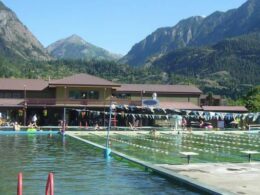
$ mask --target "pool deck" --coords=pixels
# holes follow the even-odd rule
[[[200,164],[178,165],[172,165],[164,164],[156,165],[161,167],[177,173],[184,176],[191,178],[191,179],[210,186],[216,186],[217,188],[230,193],[231,194],[244,194],[251,195],[260,194],[260,189],[259,185],[260,177],[260,163],[256,162],[252,162],[250,163],[214,163]]]

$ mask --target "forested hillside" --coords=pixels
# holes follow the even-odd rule
[[[155,68],[159,68],[163,71],[168,72],[173,72],[176,74],[195,78],[200,82],[200,86],[207,91],[211,91],[223,95],[234,96],[234,93],[239,93],[245,89],[260,83],[260,33],[253,33],[251,34],[235,38],[228,39],[212,46],[195,48],[189,48],[181,49],[171,52],[152,63]]]

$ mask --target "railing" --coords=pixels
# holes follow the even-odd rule
[[[260,130],[260,124],[250,124],[252,125],[248,125],[248,129],[249,131],[256,130]]]
[[[46,105],[55,105],[56,103],[56,99],[52,98],[28,98],[26,99],[27,105],[39,105],[37,104]]]
[[[17,192],[17,195],[22,195],[23,193],[23,183],[22,179],[23,181],[23,176],[21,172],[18,174]]]
[[[44,105],[59,105],[63,104],[70,105],[86,105],[99,106],[105,106],[110,105],[111,101],[116,102],[117,104],[126,105],[142,106],[142,101],[140,100],[130,100],[118,99],[114,98],[110,100],[102,100],[84,99],[68,99],[56,98],[58,99],[52,98],[28,98],[25,100],[27,106]],[[24,103],[25,102],[21,103],[24,104]]]
[[[53,173],[49,173],[46,185],[45,191],[45,195],[54,195],[54,177]]]
[[[49,173],[48,178],[46,183],[45,194],[46,195],[54,195],[54,177],[53,173]],[[18,175],[17,190],[17,195],[22,195],[23,193],[23,176],[21,172]]]

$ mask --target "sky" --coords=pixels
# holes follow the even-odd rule
[[[1,0],[4,4],[15,12],[18,17],[22,22],[36,37],[45,47],[56,41],[67,37],[73,34],[77,34],[90,43],[108,50],[111,52],[124,55],[130,50],[133,45],[139,42],[158,28],[173,26],[183,19],[193,16],[207,16],[216,11],[226,11],[230,9],[236,8],[243,4],[247,0]]]

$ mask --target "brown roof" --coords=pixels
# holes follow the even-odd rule
[[[72,85],[89,86],[104,86],[119,87],[120,85],[121,84],[116,84],[110,81],[94,76],[87,74],[77,74],[57,80],[53,80],[48,83],[51,85]]]
[[[23,107],[24,103],[24,100],[22,99],[7,99],[1,98],[0,101],[0,106],[3,107]]]
[[[208,111],[216,111],[231,112],[247,112],[248,110],[243,106],[202,106],[203,110]]]
[[[181,109],[186,110],[202,110],[201,107],[198,106],[190,102],[160,102],[159,106],[162,108],[167,109],[178,109],[183,110]]]
[[[43,80],[37,79],[16,79],[4,78],[0,78],[0,90],[25,90],[25,89],[29,91],[40,91],[48,87],[48,82]]]
[[[117,91],[122,92],[138,92],[143,91],[148,92],[152,92],[171,93],[181,93],[179,94],[186,93],[193,93],[200,94],[202,93],[201,90],[194,86],[190,85],[167,85],[149,84],[121,84],[121,87],[117,88]]]

